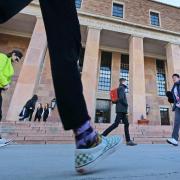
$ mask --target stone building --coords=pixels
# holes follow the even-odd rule
[[[128,81],[128,88],[127,93],[129,104],[129,119],[132,124],[137,124],[137,121],[143,117],[149,120],[150,125],[170,125],[173,120],[173,115],[171,111],[171,107],[167,100],[165,94],[172,86],[171,74],[180,72],[180,8],[164,4],[151,0],[75,0],[81,26],[83,50],[79,61],[79,65],[81,70],[81,76],[84,88],[84,93],[89,111],[92,118],[97,123],[101,122],[106,123],[113,122],[115,117],[115,105],[111,104],[110,100],[109,91],[118,86],[119,78],[124,76]],[[3,105],[4,119],[2,120],[14,121],[18,119],[18,115],[24,103],[34,94],[38,94],[41,102],[45,103],[50,101],[54,96],[54,92],[51,75],[50,64],[44,27],[38,1],[33,1],[31,4],[6,23],[0,26],[0,52],[6,53],[15,48],[21,49],[25,55],[23,62],[15,66],[15,76],[10,90],[4,94],[4,101]],[[51,117],[53,121],[59,121],[59,117],[57,111]]]

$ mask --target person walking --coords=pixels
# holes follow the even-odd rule
[[[65,130],[72,130],[74,134],[76,147],[75,152],[75,170],[80,173],[88,172],[98,161],[102,160],[116,150],[118,146],[122,143],[122,138],[118,136],[106,137],[102,137],[93,127],[90,122],[91,117],[89,115],[83,93],[83,89],[79,71],[78,72],[77,62],[80,56],[81,42],[80,26],[75,5],[75,0],[66,0],[62,1],[58,0],[39,0],[45,26],[51,62],[52,75],[57,102],[58,110],[60,114],[63,126]],[[15,1],[9,0],[0,0],[0,23],[6,22],[10,18],[16,14],[31,2],[32,0]]]
[[[37,95],[33,95],[33,97],[29,100],[28,100],[23,108],[23,109],[20,114],[19,116],[20,116],[19,120],[21,121],[27,119],[25,118],[29,118],[29,122],[30,121],[32,120],[32,116],[35,109],[36,103],[38,99],[38,96]]]
[[[121,119],[124,124],[124,129],[126,140],[126,144],[129,146],[133,146],[137,145],[137,144],[133,142],[130,138],[129,129],[129,124],[127,116],[128,110],[128,104],[125,89],[126,91],[127,86],[126,85],[126,79],[122,78],[119,80],[120,84],[118,90],[117,88],[118,100],[116,104],[116,117],[115,122],[102,133],[103,136],[106,136],[112,131],[120,125]]]
[[[13,63],[17,63],[21,60],[22,56],[23,56],[21,52],[17,50],[13,50],[13,51],[7,54],[1,53],[0,54],[0,122],[2,119],[2,104],[3,100],[2,96],[2,92],[8,90],[10,86],[12,78],[14,74],[14,72]]]
[[[175,112],[175,117],[173,130],[172,135],[172,137],[167,139],[167,141],[170,145],[171,144],[175,146],[178,146],[179,133],[180,125],[180,78],[179,74],[173,74],[172,78],[174,83],[174,85],[171,91],[171,92],[173,96],[174,102],[172,110]]]
[[[0,121],[1,121],[3,116],[2,113],[2,106],[3,100],[2,93],[10,88],[10,86],[14,72],[13,63],[18,63],[21,59],[23,55],[19,50],[14,50],[8,54],[0,53]],[[1,137],[0,138],[0,147],[7,145],[12,140],[7,140]]]

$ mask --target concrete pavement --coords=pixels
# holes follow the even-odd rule
[[[87,175],[80,176],[75,173],[74,168],[74,158],[73,154],[74,146],[72,145],[11,145],[1,148],[0,149],[0,180],[65,180],[63,179],[72,180],[118,180],[180,180],[180,147],[175,147],[168,145],[139,145],[135,147],[128,147],[123,144],[119,151],[112,155],[97,166],[96,170],[92,173]]]

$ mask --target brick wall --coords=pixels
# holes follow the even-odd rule
[[[116,2],[121,2],[125,4],[125,16],[124,20],[126,21],[135,23],[143,25],[149,25],[150,27],[149,13],[149,9],[153,10],[158,11],[160,12],[161,22],[161,26],[160,28],[177,32],[180,32],[180,25],[179,27],[180,22],[180,18],[179,13],[180,15],[180,9],[170,6],[165,5],[160,3],[158,3],[148,0],[116,0]],[[97,14],[106,16],[111,17],[112,5],[112,0],[83,0],[82,9],[84,11]]]
[[[24,55],[28,47],[30,39],[29,38],[25,38],[21,37],[13,36],[8,35],[0,34],[0,52],[5,53],[7,53],[13,50],[14,49],[20,49]],[[7,112],[15,87],[20,71],[21,67],[23,62],[21,62],[17,64],[14,64],[15,74],[12,80],[12,82],[11,86],[9,90],[5,92],[3,92],[3,109],[2,107],[3,115],[3,120],[5,117]]]

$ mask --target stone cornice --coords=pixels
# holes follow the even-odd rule
[[[82,25],[99,29],[112,31],[117,32],[119,32],[132,35],[133,36],[148,38],[155,39],[172,43],[180,45],[180,33],[167,30],[160,28],[142,25],[134,23],[128,22],[127,21],[112,17],[108,17],[96,14],[94,14],[81,11],[83,10],[78,10],[78,13],[81,26]],[[35,17],[42,17],[41,12],[38,1],[33,1],[30,5],[21,11],[21,13],[37,16]]]
[[[109,17],[96,14],[95,14],[84,12],[80,10],[79,9],[78,13],[80,16],[80,17],[82,16],[83,17],[96,18],[97,20],[101,20],[110,22],[119,23],[127,25],[141,28],[153,31],[157,31],[170,34],[175,35],[176,35],[180,36],[180,32],[176,32],[167,30],[160,27],[148,26],[134,23],[126,21],[125,20],[114,17]]]
[[[15,31],[8,30],[3,28],[0,28],[0,33],[3,34],[15,36],[18,36],[27,38],[31,38],[32,34],[19,32]]]
[[[101,20],[110,22],[119,23],[135,27],[146,29],[148,30],[160,32],[170,34],[177,36],[180,36],[180,32],[177,32],[164,29],[160,27],[156,27],[143,25],[130,22],[126,21],[125,20],[113,17],[109,17],[97,14],[94,14],[83,11],[80,9],[81,10],[77,10],[80,18],[81,17],[94,18],[98,20]],[[30,5],[23,10],[22,9],[22,13],[27,13],[32,15],[36,15],[37,16],[42,17],[41,12],[39,5],[39,1],[33,1]],[[154,0],[150,0],[152,1]],[[156,3],[158,3],[157,1]],[[167,6],[169,6],[168,4]]]
[[[134,36],[148,38],[155,39],[172,43],[180,45],[180,33],[173,32],[171,31],[167,31],[162,29],[151,27],[138,25],[138,24],[131,23],[121,20],[103,16],[91,14],[83,12],[78,11],[79,15],[80,24],[86,26],[90,26],[95,27],[99,29],[101,29],[129,34]]]

